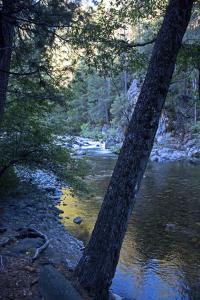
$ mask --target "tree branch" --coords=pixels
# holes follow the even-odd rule
[[[39,72],[39,70],[37,70],[29,72],[20,73],[16,72],[8,71],[1,69],[0,68],[0,72],[1,72],[12,75],[21,76],[26,76],[35,74]]]
[[[120,43],[124,45],[126,48],[130,48],[130,49],[132,48],[141,47],[152,44],[156,41],[156,38],[155,38],[151,40],[146,42],[140,43],[128,43],[127,41],[121,40],[117,40],[114,42],[119,43]]]

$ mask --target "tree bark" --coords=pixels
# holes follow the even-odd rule
[[[8,0],[4,0],[3,3],[3,7],[1,11],[0,12],[0,123],[3,117],[6,100],[7,91],[8,85],[9,75],[11,59],[13,43],[14,31],[14,17],[12,13],[13,3],[14,1]]]
[[[164,19],[156,40],[147,72],[135,109],[126,134],[125,139],[102,205],[101,209],[90,240],[81,259],[75,270],[75,276],[82,287],[88,291],[95,295],[95,299],[108,299],[108,290],[111,284],[119,258],[120,251],[127,228],[128,222],[132,212],[135,201],[135,197],[138,191],[153,145],[154,139],[158,126],[162,110],[167,94],[174,69],[177,55],[182,43],[182,39],[190,19],[193,4],[193,0],[171,0],[168,5]]]

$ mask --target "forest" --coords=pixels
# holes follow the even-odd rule
[[[195,0],[27,0],[1,0],[0,5],[0,300],[73,300],[78,299],[111,300],[200,300],[200,233],[200,204],[199,199],[200,183],[200,2]]]

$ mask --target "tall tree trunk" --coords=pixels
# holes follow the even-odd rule
[[[1,12],[0,13],[0,122],[1,122],[4,112],[4,110],[6,99],[8,85],[9,75],[11,59],[13,43],[14,31],[14,19],[12,14],[13,2],[15,1],[8,0],[4,0],[3,3],[3,7]]]
[[[108,290],[111,284],[116,268],[123,240],[135,201],[135,196],[138,191],[153,145],[154,139],[158,126],[163,105],[165,101],[174,69],[177,55],[181,45],[182,39],[190,19],[193,4],[193,0],[171,0],[166,11],[163,23],[157,37],[152,54],[145,80],[126,134],[125,140],[117,162],[109,185],[97,220],[91,238],[79,263],[75,271],[75,275],[80,285],[87,290],[95,295],[95,299],[108,299]]]

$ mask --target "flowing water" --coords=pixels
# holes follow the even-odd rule
[[[174,163],[151,163],[147,168],[134,210],[122,248],[119,262],[112,286],[113,292],[128,299],[145,300],[200,300],[200,166],[194,166],[184,162]],[[87,180],[94,190],[94,195],[87,199],[86,197],[79,199],[73,196],[65,189],[60,208],[64,210],[63,221],[66,228],[74,235],[85,242],[89,239],[107,186],[116,160],[115,156],[96,149],[88,149],[86,156],[92,167],[92,171],[88,176]],[[83,220],[80,225],[74,224],[73,219],[79,215]]]

